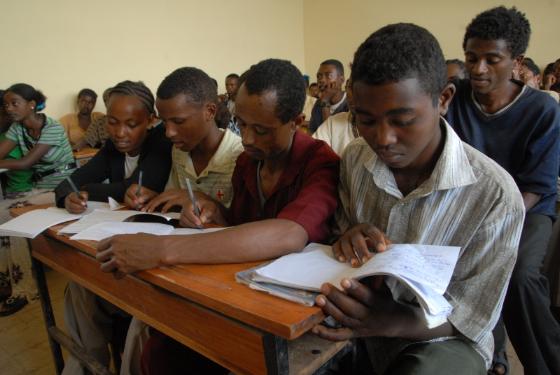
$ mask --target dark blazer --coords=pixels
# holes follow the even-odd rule
[[[172,144],[165,136],[165,127],[161,124],[149,130],[141,149],[137,167],[128,179],[124,179],[125,167],[125,155],[117,150],[110,138],[96,155],[83,166],[75,171],[71,176],[72,180],[79,189],[88,192],[90,201],[107,201],[109,196],[120,202],[124,201],[125,192],[131,184],[137,183],[139,171],[143,171],[143,186],[157,192],[162,192],[166,185],[171,167],[171,152]],[[68,182],[64,180],[55,188],[55,199],[58,207],[64,207],[65,197],[73,191]],[[101,183],[108,179],[110,183]]]

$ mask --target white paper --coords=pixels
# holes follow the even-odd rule
[[[214,232],[222,230],[227,228],[220,227],[218,228],[206,228],[202,229],[192,228],[174,228],[173,232],[169,234],[174,235],[184,235],[201,234]]]
[[[98,241],[119,234],[126,234],[147,233],[157,235],[163,235],[170,234],[174,228],[170,225],[155,223],[116,222],[102,222],[94,225],[83,231],[69,238],[76,240],[94,240]]]
[[[30,238],[33,238],[48,228],[55,225],[68,221],[75,220],[81,217],[81,215],[70,214],[64,209],[51,207],[47,209],[38,209],[30,211],[15,218],[7,222],[0,226],[0,235]]]
[[[124,207],[124,205],[119,204],[116,200],[111,197],[108,197],[108,203],[111,211],[117,210]]]

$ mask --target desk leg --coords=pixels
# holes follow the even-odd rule
[[[50,332],[51,327],[56,327],[55,319],[52,308],[50,297],[48,290],[43,264],[38,260],[31,256],[33,271],[35,274],[41,304],[49,342],[57,374],[61,374],[64,367],[64,362],[61,350],[60,344],[54,340]],[[29,245],[29,249],[31,249],[31,241],[28,241]]]
[[[263,335],[263,344],[268,375],[285,375],[289,374],[289,366],[288,347],[287,340],[277,336],[269,334]]]

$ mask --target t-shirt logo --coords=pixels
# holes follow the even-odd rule
[[[225,195],[221,189],[218,189],[216,195],[217,198],[221,201],[222,201]]]

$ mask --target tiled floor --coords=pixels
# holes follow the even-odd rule
[[[39,300],[28,305],[21,311],[11,316],[5,317],[0,317],[0,374],[13,375],[54,375],[55,371],[47,338],[46,330],[44,325]],[[67,280],[57,272],[47,271],[46,275],[57,325],[63,328],[63,295]],[[523,375],[523,369],[510,345],[508,345],[508,356],[510,360],[511,375]]]

